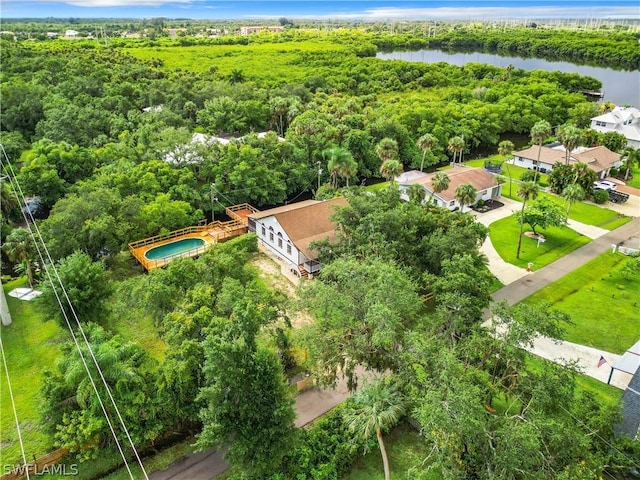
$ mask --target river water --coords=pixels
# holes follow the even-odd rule
[[[630,105],[640,108],[640,71],[628,71],[574,64],[560,61],[551,61],[534,58],[506,57],[495,54],[479,53],[453,53],[437,50],[421,50],[412,52],[404,51],[398,51],[390,53],[378,53],[377,57],[383,59],[398,59],[407,61],[429,63],[444,62],[461,66],[470,62],[490,64],[504,68],[510,64],[517,68],[521,68],[525,70],[546,70],[551,71],[556,70],[569,73],[576,73],[596,78],[602,82],[602,89],[604,93],[604,100],[609,100],[618,105]]]

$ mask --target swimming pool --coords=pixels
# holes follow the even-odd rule
[[[170,257],[178,256],[189,251],[205,245],[205,241],[200,238],[184,238],[179,240],[151,248],[144,255],[147,260],[157,260],[166,259]]]

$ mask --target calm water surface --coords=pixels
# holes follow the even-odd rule
[[[460,66],[470,62],[490,64],[504,68],[510,64],[517,68],[528,70],[546,70],[551,71],[556,70],[569,73],[576,73],[596,78],[602,82],[602,89],[605,94],[604,100],[609,100],[618,105],[629,105],[640,107],[640,71],[624,71],[605,68],[580,65],[559,61],[557,62],[533,58],[506,57],[495,54],[479,53],[450,53],[438,50],[421,50],[412,52],[377,53],[377,57],[383,59],[399,59],[408,61],[428,63],[445,62]]]

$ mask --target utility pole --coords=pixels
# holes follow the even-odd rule
[[[12,322],[11,314],[9,310],[4,291],[4,290],[0,282],[0,319],[2,326],[9,326]],[[6,176],[0,176],[0,182],[5,180]],[[1,257],[0,259],[0,271],[1,269]]]
[[[323,172],[322,168],[321,167],[321,162],[319,161],[317,161],[317,168],[318,166],[317,175],[317,187],[319,191],[320,185],[321,175]]]
[[[215,182],[210,183],[210,192],[211,206],[212,214],[211,212],[212,218],[212,224],[215,220],[214,215],[214,203],[218,201],[218,197],[215,194]]]

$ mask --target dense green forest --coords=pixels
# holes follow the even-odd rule
[[[352,185],[386,174],[381,164],[393,156],[405,169],[437,166],[457,154],[496,150],[499,142],[514,133],[525,137],[541,119],[555,126],[570,123],[584,130],[599,108],[578,92],[600,88],[599,80],[572,74],[495,67],[483,64],[421,64],[375,59],[377,48],[417,47],[476,48],[605,63],[615,49],[619,63],[636,69],[640,60],[634,35],[623,32],[571,34],[531,28],[508,32],[451,28],[426,39],[419,31],[397,34],[352,29],[321,32],[290,28],[278,36],[166,39],[160,33],[153,39],[2,41],[0,140],[25,195],[40,197],[39,228],[83,322],[135,442],[145,454],[178,435],[195,435],[199,449],[229,443],[228,459],[237,478],[325,479],[342,477],[361,451],[376,442],[355,419],[376,401],[395,406],[385,429],[409,414],[432,453],[409,473],[412,478],[595,478],[604,473],[622,478],[638,454],[638,445],[612,435],[619,407],[575,386],[576,371],[551,364],[532,366],[521,348],[538,332],[556,337],[570,318],[547,307],[490,305],[492,279],[478,250],[488,231],[471,216],[400,200],[398,190],[386,187],[371,195]],[[325,269],[317,280],[300,289],[297,303],[265,284],[248,261],[257,253],[256,237],[249,235],[212,248],[197,259],[178,259],[165,268],[142,274],[125,251],[128,242],[192,225],[229,205],[246,202],[261,208],[309,196],[332,196],[339,188],[349,203],[335,214],[341,236],[333,245],[319,244]],[[115,449],[106,422],[83,374],[80,358],[66,334],[58,334],[59,356],[42,381],[39,428],[49,440],[46,448],[67,447],[82,460],[97,458],[102,448]],[[388,376],[307,432],[293,429],[294,412],[287,377],[308,368],[323,386],[333,384],[341,370],[356,387],[359,367]],[[2,233],[5,275],[14,265],[42,284],[41,315],[65,326],[65,313],[54,314],[60,291],[46,286],[42,268],[31,268],[37,253],[21,223],[19,204],[7,182],[2,182]],[[292,330],[289,314],[303,308],[316,320],[308,327]],[[493,308],[504,323],[491,331],[480,327],[486,308]],[[9,455],[18,460],[15,441]]]

